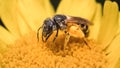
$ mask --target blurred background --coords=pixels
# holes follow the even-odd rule
[[[56,11],[57,7],[61,0],[50,0],[50,1],[53,6],[55,11]],[[103,7],[104,3],[105,0],[97,0],[95,1],[101,4],[102,4]],[[118,3],[119,7],[119,12],[120,10],[120,0],[110,0],[112,1],[116,1]],[[0,20],[0,26],[1,24],[4,28],[5,27],[4,24],[3,25],[1,18]]]

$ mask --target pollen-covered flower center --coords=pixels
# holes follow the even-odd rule
[[[90,47],[90,48],[84,43],[82,39],[77,38],[73,37],[70,37],[70,39],[67,45],[64,50],[63,46],[64,44],[65,35],[59,35],[55,42],[56,43],[51,42],[51,38],[46,42],[48,43],[43,43],[42,40],[38,42],[36,37],[36,33],[34,32],[32,32],[24,36],[20,39],[14,42],[16,43],[12,44],[11,44],[5,52],[0,54],[0,63],[1,67],[10,68],[19,68],[17,67],[23,68],[27,67],[28,68],[58,68],[56,67],[63,68],[96,68],[107,68],[108,64],[108,61],[105,54],[102,50],[102,49],[97,46],[94,41],[90,40],[87,40],[88,44]],[[51,37],[53,37],[52,35]]]

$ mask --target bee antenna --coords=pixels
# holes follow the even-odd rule
[[[39,30],[43,27],[39,27],[37,31],[37,39],[39,43]]]

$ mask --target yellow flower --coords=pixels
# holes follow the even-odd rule
[[[0,67],[5,68],[9,68],[7,67],[13,68],[13,67],[17,68],[19,67],[24,68],[29,66],[29,68],[38,68],[36,67],[43,68],[49,68],[47,67],[54,68],[58,68],[56,67],[63,68],[79,68],[77,67],[84,68],[113,68],[119,68],[120,66],[120,55],[119,51],[120,45],[120,14],[118,10],[118,6],[116,2],[107,1],[106,0],[103,9],[103,11],[101,5],[94,0],[62,0],[58,7],[56,12],[54,12],[53,8],[50,3],[49,0],[0,0],[0,18],[6,27],[7,29],[0,25]],[[48,41],[46,45],[40,40],[38,43],[36,36],[36,32],[39,27],[43,24],[44,19],[48,17],[51,17],[56,14],[63,14],[73,16],[81,17],[87,19],[93,23],[93,24],[95,24],[90,26],[90,32],[87,42],[88,40],[88,45],[90,45],[91,49],[87,48],[89,47],[83,46],[85,45],[82,40],[76,40],[78,39],[72,37],[68,46],[65,47],[69,48],[64,51],[62,49],[61,42],[63,42],[64,36],[58,35],[55,45]],[[53,35],[49,40],[54,37]]]

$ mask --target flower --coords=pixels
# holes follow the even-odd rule
[[[51,68],[58,67],[62,67],[60,68],[66,67],[70,68],[75,67],[73,68],[82,67],[80,68],[85,67],[94,68],[98,67],[105,68],[119,68],[120,58],[119,50],[120,44],[120,19],[119,15],[118,6],[116,2],[107,1],[106,0],[104,6],[102,11],[102,9],[101,5],[94,0],[66,0],[62,0],[56,12],[54,12],[54,11],[49,1],[49,0],[20,0],[3,0],[5,1],[0,0],[0,17],[7,29],[6,29],[2,26],[0,26],[0,66],[3,67],[29,67],[27,66],[35,68],[38,67],[45,67],[43,68],[49,67],[53,67]],[[58,39],[57,39],[55,44],[50,42],[50,41],[54,34],[51,36],[47,43],[44,44],[42,41],[38,42],[37,43],[36,33],[37,29],[42,25],[45,18],[52,16],[56,14],[62,14],[74,16],[82,17],[89,20],[93,22],[94,25],[90,26],[90,34],[87,40],[90,45],[91,49],[83,45],[87,45],[80,39],[74,38],[75,37],[70,38],[70,43],[67,45],[70,45],[65,47],[67,48],[65,51],[61,49],[63,47],[61,42],[63,42],[64,36],[63,34],[58,36]]]

